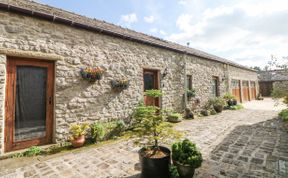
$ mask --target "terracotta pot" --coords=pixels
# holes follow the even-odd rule
[[[77,138],[74,138],[74,139],[70,141],[72,145],[74,148],[78,148],[83,146],[85,142],[85,136],[83,135]]]
[[[214,109],[217,113],[221,113],[223,109],[223,106],[221,105],[214,105],[214,107],[213,105]]]

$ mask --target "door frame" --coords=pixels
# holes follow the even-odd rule
[[[145,92],[145,88],[144,77],[145,72],[149,72],[154,74],[156,76],[154,82],[155,87],[158,91],[160,88],[160,70],[156,69],[147,68],[143,68],[143,92]],[[158,98],[156,98],[155,101],[156,106],[159,107],[161,106],[161,102],[160,97]]]
[[[40,145],[52,143],[53,136],[54,110],[54,95],[55,73],[55,61],[50,61],[16,57],[7,57],[7,65],[6,82],[5,105],[5,118],[4,141],[4,152],[7,152],[26,148],[30,146],[36,145]],[[28,140],[13,142],[14,138],[14,132],[15,108],[16,86],[16,65],[27,66],[42,67],[46,67],[47,69],[46,107],[46,132],[45,137]]]

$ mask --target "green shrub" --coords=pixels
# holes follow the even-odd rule
[[[170,177],[168,178],[179,178],[180,177],[177,170],[177,167],[173,165],[170,165],[169,167]]]
[[[31,146],[33,147],[28,148],[28,150],[27,150],[22,154],[25,156],[29,156],[27,157],[39,155],[42,153],[42,149],[40,147],[36,146]]]
[[[172,123],[176,122],[180,122],[182,119],[182,115],[179,113],[174,112],[172,113],[171,113],[167,115],[167,120],[170,122],[174,122]]]
[[[232,106],[229,107],[230,110],[239,110],[244,108],[243,105],[239,104]]]
[[[94,142],[95,143],[100,141],[112,139],[121,135],[121,133],[125,130],[126,126],[126,124],[121,120],[117,121],[101,122],[96,122],[90,125],[90,127],[92,142]]]
[[[210,112],[207,110],[201,110],[200,114],[203,116],[209,116]]]
[[[220,97],[216,97],[214,98],[210,98],[208,101],[208,105],[213,106],[224,106],[226,104],[224,99]]]
[[[288,109],[283,109],[285,110],[282,110],[279,114],[279,115],[286,123],[288,120]]]
[[[189,165],[195,167],[193,168],[197,168],[201,166],[203,160],[201,152],[196,148],[196,145],[187,139],[186,139],[181,142],[177,142],[172,145],[172,159],[177,162],[184,165]]]
[[[218,113],[214,110],[216,109],[211,109],[210,112],[211,115],[216,115]]]
[[[223,97],[223,99],[227,101],[230,100],[236,99],[235,96],[230,93],[226,93]]]

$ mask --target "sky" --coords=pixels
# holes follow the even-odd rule
[[[263,68],[271,59],[271,55],[281,61],[287,60],[288,52],[288,0],[178,0],[80,0],[37,0],[38,2],[49,5],[108,22],[127,28],[154,36],[184,45],[189,43],[189,47],[195,48],[233,61],[246,66],[259,66]]]

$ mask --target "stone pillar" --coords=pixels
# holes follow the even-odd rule
[[[241,102],[245,101],[244,100],[243,93],[243,83],[242,82],[244,81],[240,80],[239,79],[240,83],[240,92]]]
[[[4,152],[4,124],[5,118],[4,120],[5,114],[4,116],[5,108],[5,96],[6,78],[6,55],[1,55],[0,53],[0,154],[1,156]]]

